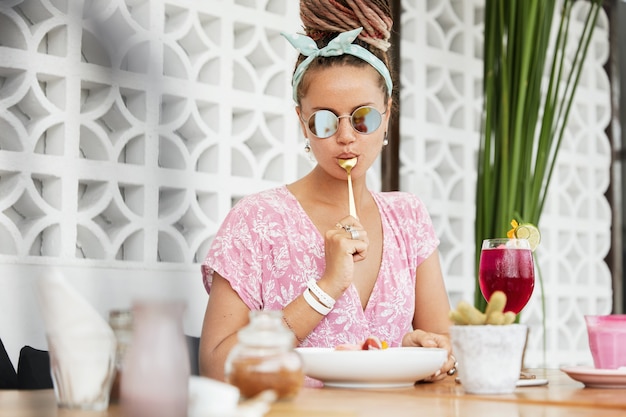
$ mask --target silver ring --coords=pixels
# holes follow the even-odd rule
[[[359,239],[360,235],[360,234],[357,229],[353,229],[351,225],[342,225],[343,229],[351,235],[351,239],[355,240]]]
[[[449,370],[448,370],[447,374],[451,376],[455,374],[457,371],[458,362],[455,357],[454,355],[450,355],[450,358],[454,360],[454,364],[452,368]]]

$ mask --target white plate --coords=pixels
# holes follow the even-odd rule
[[[573,379],[583,383],[586,387],[601,388],[626,388],[626,369],[622,368],[616,370],[608,369],[599,369],[589,366],[576,366],[572,367],[563,367],[560,369]]]
[[[447,351],[439,348],[407,347],[398,347],[379,350],[362,350],[358,351],[338,350],[331,348],[296,348],[303,360],[305,374],[310,377],[321,381],[327,386],[347,388],[391,388],[409,386],[420,380],[432,375],[441,367],[447,358]]]

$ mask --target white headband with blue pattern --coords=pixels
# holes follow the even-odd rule
[[[358,45],[351,43],[357,38],[363,27],[341,33],[328,43],[328,45],[320,49],[316,45],[315,41],[306,35],[281,33],[291,44],[298,52],[307,57],[295,70],[292,83],[293,91],[293,98],[297,103],[297,88],[307,68],[314,59],[319,56],[327,57],[347,54],[355,56],[370,64],[373,67],[382,75],[385,80],[389,95],[392,94],[393,85],[390,73],[386,65],[378,58],[366,49]]]

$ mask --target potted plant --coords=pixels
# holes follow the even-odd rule
[[[460,301],[455,310],[450,311],[450,318],[453,324],[450,328],[450,335],[454,353],[458,361],[459,377],[464,390],[467,394],[507,394],[514,391],[519,378],[522,365],[522,361],[527,332],[527,325],[514,323],[516,315],[511,312],[504,312],[507,298],[503,292],[497,291],[492,294],[484,314],[466,301]]]
[[[478,269],[481,246],[483,239],[506,236],[512,219],[517,219],[520,223],[539,224],[541,215],[571,107],[599,11],[603,0],[486,0],[485,11],[484,48],[484,88],[483,121],[478,154],[475,237],[476,249],[474,306],[484,312],[487,304],[481,293],[478,282]],[[580,37],[574,37],[569,31],[575,16],[583,16],[583,29]],[[571,13],[579,7],[584,8],[582,13]],[[538,283],[544,293],[540,273]],[[571,42],[579,42],[572,51]],[[555,12],[560,12],[560,17],[555,17]]]

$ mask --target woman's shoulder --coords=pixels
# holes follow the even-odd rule
[[[279,209],[284,210],[284,209],[292,206],[292,196],[285,186],[280,186],[268,189],[244,196],[235,203],[232,210],[243,212],[258,211],[263,211],[271,208],[273,210]]]
[[[372,192],[373,195],[378,205],[385,209],[400,210],[414,210],[423,207],[424,205],[421,199],[414,194],[408,192],[398,191],[391,191],[389,192]]]
[[[394,191],[392,192],[378,192],[373,194],[382,216],[386,218],[389,222],[405,225],[409,222],[418,225],[427,224],[432,222],[428,209],[422,200],[414,194],[400,191]]]
[[[231,236],[243,236],[247,239],[254,235],[266,233],[267,230],[274,230],[276,225],[281,224],[288,224],[289,220],[294,218],[294,213],[297,209],[297,201],[285,187],[276,187],[245,196],[235,203],[226,216],[220,227],[220,235]]]
[[[393,231],[388,235],[401,236],[406,245],[408,252],[417,256],[415,265],[417,266],[422,260],[427,258],[436,248],[439,243],[431,217],[425,205],[420,198],[413,194],[405,192],[383,192],[375,194],[375,198],[379,207],[383,223]]]

